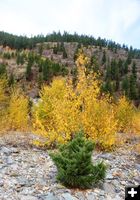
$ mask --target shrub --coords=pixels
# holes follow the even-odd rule
[[[94,143],[90,140],[85,138],[82,133],[76,133],[74,139],[66,144],[63,145],[59,148],[59,152],[50,154],[58,169],[57,179],[63,184],[69,187],[85,188],[89,188],[93,185],[96,184],[105,177],[106,167],[102,162],[95,165],[92,164],[92,159],[91,159],[93,148],[94,150]]]

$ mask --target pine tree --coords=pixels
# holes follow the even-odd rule
[[[94,72],[98,73],[99,71],[99,64],[95,55],[94,54],[91,58],[91,65],[88,66],[88,69],[93,71]]]
[[[21,60],[20,53],[17,53],[17,55],[16,62],[18,66],[20,63],[20,58]]]
[[[108,79],[103,85],[102,87],[102,91],[110,94],[113,95],[114,91],[114,86],[112,82]]]
[[[124,74],[124,67],[123,60],[119,59],[118,64],[117,62],[118,66],[120,75],[123,76]]]
[[[136,84],[136,80],[133,74],[130,76],[130,91],[129,95],[130,99],[132,99],[133,100],[137,98],[137,91],[136,87],[137,89]]]
[[[39,47],[38,52],[39,50],[39,55],[41,56],[43,52],[43,44],[40,44]]]
[[[6,74],[6,68],[5,64],[1,63],[0,64],[0,76]]]
[[[38,77],[38,87],[41,89],[43,82],[43,78],[42,74],[39,74]]]
[[[102,64],[105,64],[106,62],[106,52],[104,50],[102,60]]]
[[[111,80],[111,66],[108,64],[106,68],[106,71],[105,80]]]
[[[101,162],[95,165],[92,164],[92,162],[91,158],[94,147],[94,143],[90,140],[85,138],[82,133],[77,133],[74,139],[66,144],[62,145],[59,149],[59,152],[50,154],[58,169],[57,179],[63,184],[69,187],[76,188],[74,187],[81,188],[89,188],[95,184],[96,184],[105,177],[106,167],[103,163],[104,162]]]
[[[135,79],[137,80],[137,75],[136,64],[137,63],[133,62],[132,69],[132,73]]]
[[[123,79],[122,84],[122,89],[124,92],[125,96],[127,96],[128,98],[129,94],[129,80],[127,76]]]
[[[131,51],[130,53],[129,51],[128,56],[126,61],[128,65],[131,64],[132,58]]]
[[[43,80],[50,82],[53,76],[52,67],[52,63],[47,59],[46,59],[43,65],[42,71],[43,75]]]
[[[64,46],[64,44],[65,43],[61,42],[59,51],[63,52],[63,59],[67,58],[67,55],[66,50]]]
[[[119,75],[119,71],[117,63],[115,59],[114,58],[111,62],[111,76],[112,80],[116,80],[117,79]]]
[[[30,81],[31,79],[32,71],[31,67],[32,68],[31,64],[29,63],[27,64],[26,73],[26,80]]]
[[[124,63],[124,74],[127,74],[128,72],[128,64],[127,59]]]
[[[12,73],[11,73],[8,80],[8,84],[9,86],[13,86],[15,82],[14,74]]]

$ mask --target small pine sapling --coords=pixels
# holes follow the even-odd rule
[[[60,146],[59,151],[59,152],[50,154],[52,158],[58,169],[57,180],[61,182],[63,185],[74,188],[80,188],[84,189],[85,188],[89,188],[96,184],[101,180],[104,179],[106,172],[106,167],[103,162],[101,162],[95,165],[93,165],[91,157],[92,157],[92,152],[94,148],[94,143],[90,140],[85,138],[82,132],[76,134],[75,138],[69,142]]]

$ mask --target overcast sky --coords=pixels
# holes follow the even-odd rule
[[[136,48],[140,48],[140,0],[0,0],[0,30],[20,35],[25,35],[29,36],[43,33],[45,35],[54,31],[59,31],[59,30],[63,33],[64,30],[71,33],[78,32],[76,33],[83,34],[92,35],[97,38],[99,36],[107,39],[111,39],[122,44],[123,43],[130,45]]]

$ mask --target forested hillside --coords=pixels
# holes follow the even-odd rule
[[[73,77],[73,84],[75,84],[77,77],[77,69],[75,63],[78,53],[79,49],[81,49],[85,55],[89,57],[90,61],[86,67],[87,68],[87,72],[92,71],[100,74],[100,78],[103,82],[102,87],[102,91],[106,93],[117,96],[121,94],[125,94],[129,99],[134,100],[138,103],[140,98],[140,50],[131,48],[128,48],[125,44],[121,45],[109,40],[99,38],[97,39],[91,36],[81,35],[75,34],[73,35],[66,32],[63,34],[54,32],[51,34],[45,36],[41,35],[29,38],[25,36],[17,36],[4,32],[0,32],[0,74],[5,73],[9,76],[9,84],[14,84],[15,82],[23,87],[28,94],[32,97],[38,96],[38,90],[44,82],[50,83],[54,76],[64,76],[68,75]]]

